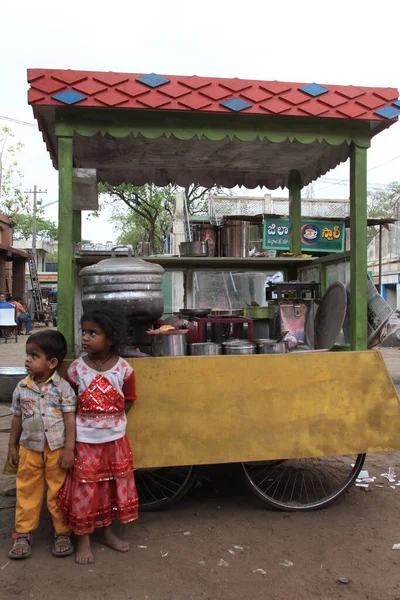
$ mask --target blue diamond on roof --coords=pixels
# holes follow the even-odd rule
[[[381,108],[374,113],[378,115],[387,119],[392,119],[400,115],[400,110],[391,106],[387,106],[382,108]]]
[[[316,97],[326,93],[330,90],[329,89],[316,83],[310,83],[312,84],[307,84],[298,89],[299,90],[313,97]]]
[[[155,88],[170,82],[170,80],[160,75],[153,73],[139,77],[135,80],[148,86],[148,87]]]
[[[65,104],[74,104],[83,100],[87,98],[87,96],[73,90],[65,90],[52,96],[52,98],[56,100]]]
[[[220,105],[225,107],[232,111],[239,112],[252,106],[252,104],[243,100],[239,98],[232,98],[230,99],[220,103]]]
[[[393,102],[393,105],[399,108],[400,108],[400,99],[398,100]]]

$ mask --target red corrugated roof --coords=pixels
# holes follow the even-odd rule
[[[28,95],[29,104],[36,106],[62,106],[137,109],[144,109],[225,113],[276,115],[348,119],[392,122],[400,112],[400,104],[394,104],[398,99],[398,90],[393,88],[377,88],[320,84],[293,83],[187,76],[166,76],[121,73],[42,69],[29,69],[28,80],[31,86]],[[389,110],[390,117],[377,114],[380,109]],[[146,83],[139,80],[150,76]],[[155,87],[150,87],[157,81],[161,82]],[[316,96],[310,90],[319,91]],[[228,102],[228,107],[223,104]]]

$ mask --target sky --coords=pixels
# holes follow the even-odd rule
[[[360,0],[336,0],[332,3],[311,0],[276,2],[269,0],[254,0],[250,3],[237,0],[206,0],[196,3],[179,0],[140,2],[129,0],[114,0],[110,3],[103,0],[70,0],[64,5],[48,0],[1,0],[0,21],[0,116],[34,123],[32,109],[27,105],[27,68],[49,68],[227,77],[268,80],[315,82],[329,84],[400,88],[400,74],[398,55],[399,0],[387,0],[381,5]],[[26,191],[35,185],[48,192],[41,197],[44,203],[57,201],[57,177],[39,130],[0,119],[0,126],[8,124],[24,147],[19,159]],[[400,178],[400,122],[373,139],[368,155],[368,185],[381,187]],[[348,162],[325,175],[324,181],[314,182],[314,195],[318,198],[348,198]],[[108,210],[97,219],[83,219],[83,238],[99,242],[115,239],[116,235],[109,221]],[[57,220],[57,202],[45,209],[46,218]],[[286,195],[282,190],[274,190],[273,196]],[[333,180],[346,180],[343,185]],[[258,190],[260,196],[267,190]]]

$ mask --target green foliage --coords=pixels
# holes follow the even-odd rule
[[[368,217],[371,218],[386,218],[384,217],[400,219],[400,182],[395,182],[390,183],[385,189],[372,192],[368,196]],[[368,244],[377,233],[378,229],[377,227],[369,227],[367,233]]]
[[[172,230],[172,220],[177,186],[160,187],[150,184],[139,186],[128,184],[113,186],[109,184],[99,184],[99,194],[108,196],[104,203],[112,205],[112,221],[116,229],[120,232],[117,239],[118,243],[129,244],[135,247],[139,241],[148,241],[152,252],[158,253],[162,252],[164,238]],[[210,190],[197,185],[192,185],[185,189],[189,212],[192,214],[207,213],[208,194]]]
[[[30,202],[28,196],[23,194],[22,178],[22,174],[18,167],[17,157],[23,148],[23,144],[19,142],[13,143],[14,134],[8,127],[0,127],[0,212],[12,217],[17,214],[22,214],[30,211]]]
[[[15,214],[12,216],[13,226],[13,238],[17,240],[26,239],[30,239],[32,236],[32,228],[33,218],[31,215],[21,214]],[[39,239],[53,242],[57,240],[58,236],[58,227],[53,221],[44,219],[37,217],[36,220],[36,237]]]

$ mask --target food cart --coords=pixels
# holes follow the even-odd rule
[[[161,75],[34,69],[28,71],[29,88],[28,97],[59,178],[59,232],[58,323],[67,340],[71,356],[75,347],[74,322],[80,302],[77,273],[81,267],[94,261],[75,249],[80,240],[81,210],[89,207],[75,202],[74,185],[75,169],[95,169],[98,182],[189,186],[193,181],[203,186],[288,187],[290,196],[290,256],[270,258],[233,258],[149,257],[145,260],[187,275],[197,271],[283,271],[287,280],[298,279],[302,269],[317,272],[322,291],[326,288],[329,266],[349,259],[351,295],[350,314],[350,351],[275,355],[173,357],[131,360],[136,372],[139,401],[130,415],[128,430],[135,458],[142,503],[146,508],[159,508],[182,496],[192,484],[195,464],[240,463],[252,490],[269,505],[287,510],[309,510],[329,504],[355,481],[367,452],[400,450],[400,411],[397,395],[380,353],[367,350],[367,152],[372,137],[393,124],[400,113],[396,89]],[[321,259],[301,255],[301,189],[350,157],[350,252]]]

